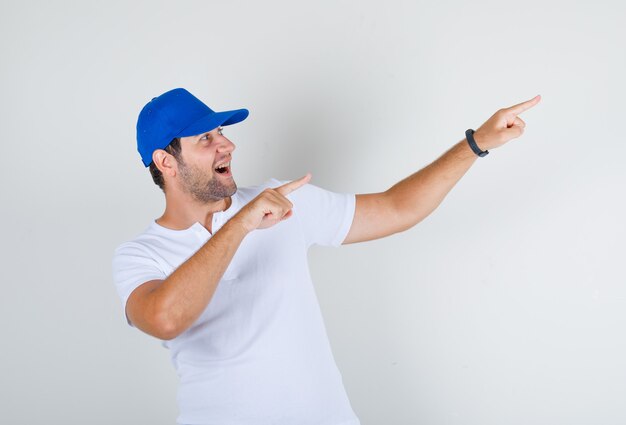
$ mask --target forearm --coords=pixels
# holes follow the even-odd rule
[[[422,220],[435,210],[449,192],[472,165],[477,157],[468,145],[467,140],[463,139],[430,164],[417,172],[402,180],[387,190],[395,214],[396,226],[402,231],[409,229]]]
[[[219,282],[244,238],[248,232],[234,218],[227,222],[193,255],[176,269],[153,293],[155,309],[158,311],[167,334],[173,337],[188,329],[197,319],[208,305],[216,289]]]

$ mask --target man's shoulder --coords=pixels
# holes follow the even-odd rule
[[[280,185],[288,182],[288,180],[284,180],[278,179],[274,177],[269,177],[261,183],[257,184],[258,185],[248,186],[240,189],[245,190],[256,191],[271,187],[274,188]]]
[[[312,184],[309,182],[288,194],[287,198],[293,201],[301,202],[306,200],[310,202],[316,202],[319,198],[333,193],[319,186]],[[262,183],[258,185],[245,188],[242,189],[243,193],[247,191],[251,195],[249,201],[265,189],[268,188],[277,188],[290,182],[296,179],[285,179],[273,177],[270,177]]]
[[[151,226],[148,227],[138,234],[131,238],[126,240],[119,244],[117,246],[114,250],[114,256],[121,254],[139,251],[144,251],[149,244],[150,237],[150,230]]]
[[[237,188],[237,194],[244,202],[245,203],[249,201],[255,197],[259,194],[264,190],[268,188],[276,188],[288,182],[288,180],[283,180],[271,177],[260,183],[256,185],[241,187]]]

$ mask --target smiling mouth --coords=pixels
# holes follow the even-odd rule
[[[228,176],[231,175],[231,170],[230,163],[229,163],[222,166],[215,168],[215,171],[219,174],[224,176]]]

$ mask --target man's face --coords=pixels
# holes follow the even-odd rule
[[[232,151],[235,149],[235,145],[223,135],[222,128],[219,127],[209,132],[194,136],[181,138],[181,157],[178,161],[179,185],[183,191],[190,194],[195,199],[203,203],[208,203],[218,201],[233,195],[238,189],[232,176],[230,164]],[[228,165],[226,169],[216,168],[223,165]]]

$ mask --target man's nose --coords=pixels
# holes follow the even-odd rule
[[[230,152],[234,151],[236,147],[234,143],[224,136],[220,136],[220,141],[218,149],[219,152]]]

